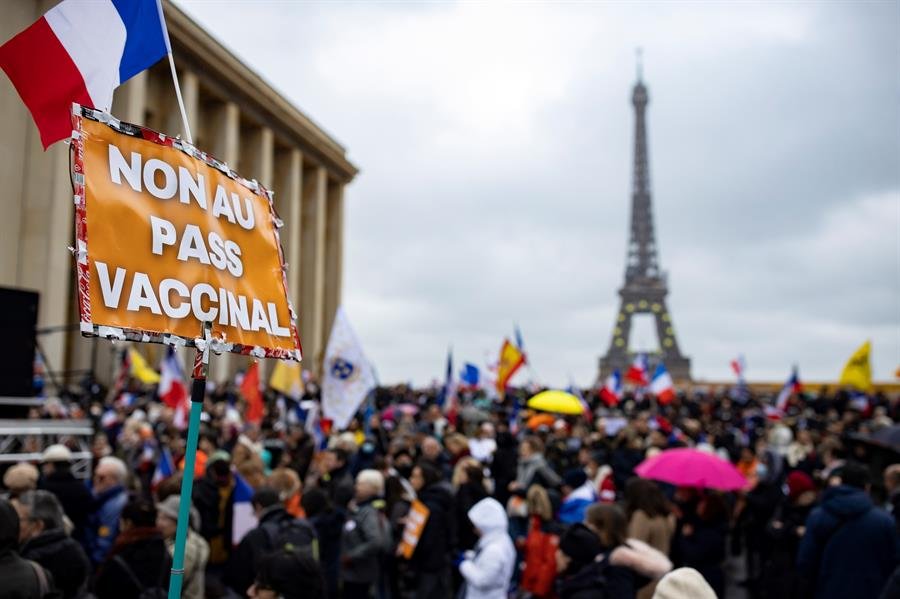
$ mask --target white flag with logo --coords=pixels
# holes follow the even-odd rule
[[[371,366],[364,356],[360,343],[342,308],[338,308],[324,358],[322,381],[322,411],[325,418],[332,420],[336,429],[345,429],[369,391],[375,387],[375,377]]]

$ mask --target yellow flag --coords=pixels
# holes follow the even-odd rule
[[[133,348],[129,348],[129,352],[130,374],[145,384],[153,384],[160,382],[160,375],[149,366],[143,356]]]
[[[525,362],[525,357],[519,349],[507,340],[504,340],[500,353],[498,364],[496,386],[498,393],[502,396],[505,392],[508,382],[513,375]]]
[[[842,385],[852,386],[862,391],[869,391],[872,387],[870,360],[871,342],[867,340],[863,345],[858,348],[850,358],[846,364],[842,372],[839,383]]]
[[[295,362],[291,362],[279,360],[276,364],[270,377],[269,386],[273,389],[285,395],[294,399],[299,399],[303,393],[303,388],[300,364]]]

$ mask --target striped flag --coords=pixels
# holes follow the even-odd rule
[[[168,448],[164,447],[162,450],[159,461],[156,466],[151,482],[151,488],[155,489],[159,484],[173,475],[175,471],[174,464],[171,454]]]
[[[68,138],[72,131],[70,117],[72,102],[108,111],[111,106],[114,89],[135,75],[152,66],[169,52],[169,43],[159,0],[95,0],[90,2],[65,0],[52,8],[33,24],[0,46],[0,65],[14,85],[37,125],[44,148],[61,139]]]
[[[258,523],[251,501],[254,493],[253,488],[235,471],[233,471],[235,485],[233,493],[232,544],[237,545],[247,532],[255,528]]]

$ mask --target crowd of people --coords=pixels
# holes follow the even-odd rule
[[[863,402],[840,390],[795,394],[777,418],[766,408],[771,398],[732,394],[727,390],[687,390],[665,406],[650,395],[629,393],[613,407],[586,393],[591,415],[563,416],[527,411],[525,390],[510,390],[501,401],[470,389],[446,403],[439,389],[380,388],[373,392],[346,430],[329,430],[328,423],[315,418],[321,398],[313,381],[298,400],[267,392],[265,417],[258,424],[244,421],[243,401],[231,386],[207,395],[195,467],[181,596],[191,599],[241,597],[271,598],[486,599],[516,597],[575,599],[713,599],[739,591],[748,598],[900,598],[900,466],[896,447],[873,444],[871,435],[900,421],[899,399],[876,395]],[[96,428],[89,481],[74,476],[72,448],[64,442],[43,449],[40,461],[18,463],[5,470],[0,508],[0,599],[48,597],[138,599],[167,596],[184,468],[185,437],[172,410],[134,382],[128,394],[109,394],[93,384],[81,395],[46,402],[31,418],[91,418]],[[650,456],[677,447],[693,447],[731,461],[747,480],[745,488],[728,493],[701,487],[677,487],[636,476],[635,467]]]

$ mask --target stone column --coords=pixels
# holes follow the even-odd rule
[[[200,125],[199,120],[199,83],[197,75],[191,71],[179,69],[179,80],[185,109],[194,139],[198,134]],[[169,75],[167,95],[169,99],[166,103],[165,129],[162,131],[169,135],[181,135],[184,139],[185,133],[183,124],[175,93],[174,84]]]
[[[341,305],[342,291],[343,237],[343,227],[344,187],[341,182],[330,180],[328,186],[325,251],[326,249],[324,292],[324,311],[323,330],[327,336],[330,332],[337,309]]]
[[[301,238],[302,242],[301,257],[301,283],[302,293],[300,311],[300,331],[304,346],[304,368],[318,375],[324,355],[325,332],[323,327],[325,252],[325,237],[327,182],[327,170],[320,166],[313,166],[304,173]]]
[[[112,112],[117,118],[130,123],[144,125],[147,96],[149,71],[143,71],[130,79],[123,85],[116,89],[113,100]]]
[[[211,144],[209,149],[215,157],[234,168],[239,159],[240,113],[237,105],[232,102],[223,102],[212,105],[207,122],[209,126],[207,134]],[[217,385],[227,382],[232,377],[232,355],[223,353],[222,355],[212,355],[210,373],[212,379]]]
[[[274,138],[272,130],[266,126],[252,129],[242,140],[239,174],[249,179],[255,179],[264,186],[270,189],[273,184],[274,160]],[[259,361],[260,379],[265,387],[268,381],[269,374],[273,365],[273,360],[263,359]],[[235,363],[243,363],[243,360],[235,359]]]
[[[301,313],[302,299],[300,295],[301,285],[301,248],[303,161],[301,151],[291,148],[277,152],[275,164],[275,199],[276,209],[285,226],[280,231],[280,237],[287,267],[288,295],[297,314]],[[304,361],[306,348],[304,339],[301,335],[301,343],[304,347]]]

